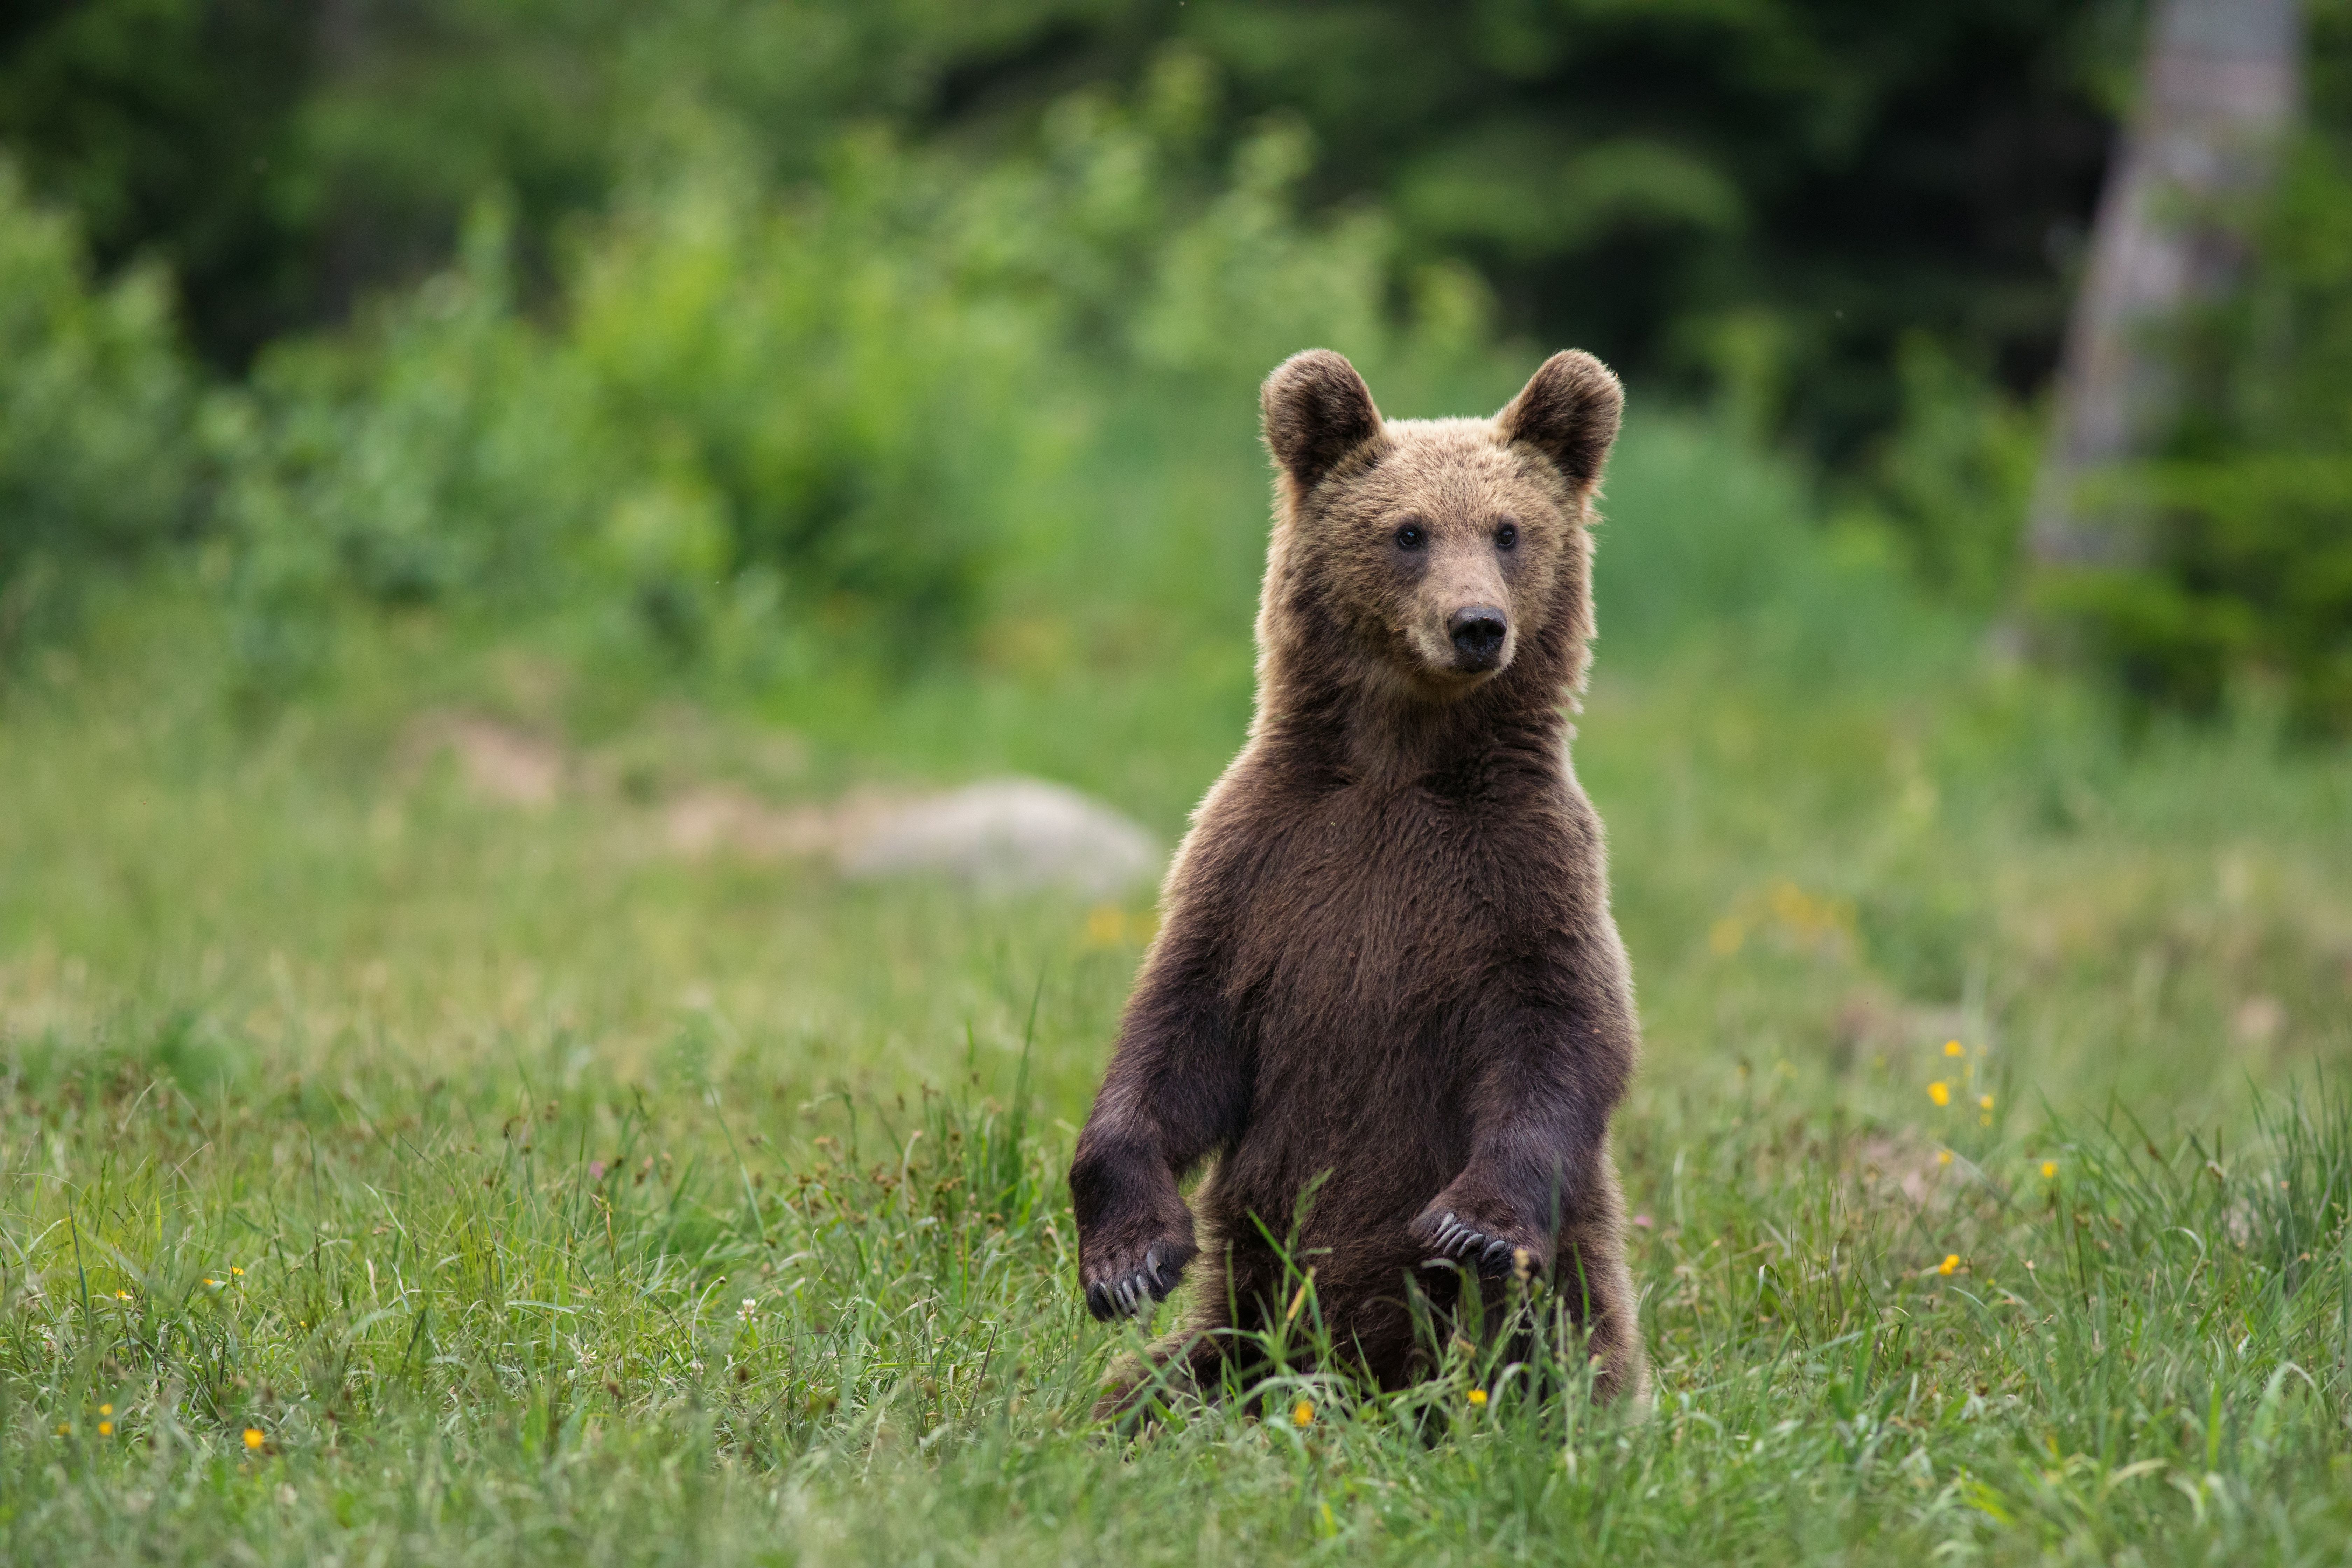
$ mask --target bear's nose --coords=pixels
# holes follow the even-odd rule
[[[1449,637],[1461,657],[1459,667],[1469,669],[1489,669],[1497,662],[1507,631],[1507,622],[1503,611],[1490,606],[1472,606],[1457,610],[1447,619]]]

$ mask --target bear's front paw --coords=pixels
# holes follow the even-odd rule
[[[1500,1226],[1465,1217],[1452,1208],[1433,1204],[1408,1227],[1411,1238],[1432,1254],[1422,1265],[1425,1268],[1471,1267],[1485,1277],[1500,1278],[1517,1269],[1520,1253],[1527,1253],[1528,1268],[1539,1266],[1534,1250],[1511,1238]]]
[[[1152,1305],[1171,1294],[1180,1282],[1182,1269],[1198,1250],[1191,1241],[1172,1238],[1142,1248],[1139,1257],[1130,1250],[1124,1256],[1110,1256],[1099,1266],[1090,1264],[1084,1269],[1085,1295],[1089,1312],[1098,1321],[1148,1314]]]

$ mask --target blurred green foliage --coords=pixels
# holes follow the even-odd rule
[[[1391,212],[1409,260],[1465,257],[1490,281],[1509,331],[1591,346],[1623,368],[1698,387],[1714,379],[1741,321],[1769,317],[1789,362],[1778,418],[1842,461],[1886,427],[1899,393],[1890,350],[1909,331],[1977,344],[2011,391],[2030,391],[2053,363],[2064,307],[2063,268],[2087,221],[2137,28],[2133,0],[1982,0],[1968,5],[1865,5],[1848,0],[1497,0],[1448,7],[1391,0],[992,0],[987,4],[675,0],[657,5],[519,0],[46,0],[0,28],[0,137],[24,148],[41,184],[90,215],[103,256],[158,250],[186,276],[200,342],[231,365],[287,328],[337,318],[361,292],[436,269],[485,188],[512,193],[521,258],[541,282],[569,216],[603,210],[640,164],[655,124],[682,104],[737,124],[758,177],[784,184],[817,175],[845,126],[877,123],[986,160],[1082,83],[1132,88],[1171,44],[1212,64],[1226,89],[1209,105],[1203,133],[1230,148],[1271,112],[1293,116],[1321,150],[1308,206],[1376,203]]]
[[[2142,16],[2130,0],[1860,7],[1845,0],[1484,0],[1469,6],[1008,0],[981,5],[406,0],[43,0],[0,18],[0,132],[37,195],[5,190],[9,416],[0,448],[0,641],[61,620],[84,565],[201,533],[250,689],[281,690],[326,667],[355,607],[539,634],[609,668],[715,671],[752,689],[852,667],[898,681],[951,649],[1018,669],[1191,645],[1245,621],[1259,540],[1240,530],[1251,382],[1286,353],[1319,342],[1354,354],[1394,413],[1494,406],[1544,347],[1585,342],[1629,374],[1639,411],[1713,400],[1712,454],[1788,446],[1815,465],[1832,537],[1765,546],[1734,531],[1641,543],[1667,576],[1615,567],[1644,625],[1689,624],[1710,583],[1838,584],[1843,562],[1899,560],[1942,602],[1980,620],[2015,610],[2019,529],[2042,426],[2039,399]],[[2147,482],[2161,514],[2148,569],[2042,585],[2133,689],[2165,704],[2210,710],[2254,670],[2315,731],[2352,722],[2352,596],[2343,470],[2347,171],[2343,5],[2313,12],[2313,125],[2263,226],[2256,285],[2195,333],[2196,417]],[[175,345],[167,268],[197,352],[223,376],[207,389]]]

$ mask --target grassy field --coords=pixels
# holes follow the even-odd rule
[[[201,605],[150,586],[102,606],[86,647],[37,659],[0,695],[0,1546],[7,1561],[1178,1563],[1265,1560],[2345,1562],[2352,1552],[2352,1110],[2330,1076],[2352,1049],[2352,758],[2283,748],[2252,702],[2221,730],[2132,728],[2076,688],[2013,668],[1901,595],[1862,542],[1786,548],[1784,478],[1717,462],[1670,428],[1630,446],[1612,485],[1601,672],[1580,723],[1578,765],[1612,827],[1620,912],[1642,986],[1649,1057],[1618,1126],[1659,1394],[1647,1420],[1530,1397],[1465,1356],[1427,1389],[1376,1399],[1328,1377],[1280,1380],[1265,1420],[1227,1406],[1126,1445],[1085,1423],[1096,1377],[1126,1339],[1082,1312],[1062,1179],[1150,912],[852,885],[792,861],[676,852],[664,811],[717,784],[782,802],[1017,766],[1096,788],[1171,838],[1246,721],[1246,551],[1198,607],[1224,628],[1172,658],[1070,625],[882,700],[849,688],[733,702],[694,691],[616,693],[554,654],[405,623],[355,637],[334,686],[271,713],[226,718]],[[535,807],[485,798],[428,740],[448,713],[484,715],[549,749],[560,784]]]

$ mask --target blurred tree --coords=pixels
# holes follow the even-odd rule
[[[370,289],[417,279],[448,262],[470,204],[495,187],[515,204],[522,260],[545,276],[549,246],[568,215],[596,208],[681,108],[732,118],[755,130],[778,177],[805,176],[845,129],[869,118],[934,121],[990,104],[989,82],[1017,78],[1034,48],[1117,13],[1111,0],[887,0],[781,5],[767,0],[28,0],[0,14],[0,143],[16,149],[37,192],[78,209],[102,266],[155,254],[181,278],[193,334],[203,352],[233,369],[278,332],[340,319]]]
[[[298,144],[292,117],[312,85],[316,0],[19,0],[0,12],[0,143],[13,151],[38,195],[70,205],[100,267],[110,271],[147,256],[173,268],[189,317],[204,345],[233,362],[308,314],[314,237],[275,194]]]
[[[1472,258],[1496,286],[1507,323],[1551,341],[1585,342],[1633,369],[1729,383],[1756,416],[1842,460],[1888,425],[1902,402],[1895,344],[1918,331],[1965,344],[2016,392],[2039,384],[2053,364],[2064,306],[2063,274],[2085,228],[2108,144],[2113,69],[2129,61],[2131,9],[2098,0],[1977,0],[1963,5],[1835,0],[1485,0],[1461,6],[1206,0],[1181,8],[1179,26],[1234,73],[1244,110],[1296,104],[1323,138],[1328,192],[1386,192],[1412,240]]]
[[[2178,416],[2181,387],[2162,342],[2166,327],[2186,310],[2228,294],[2246,262],[2249,225],[2270,182],[2296,102],[2301,44],[2297,0],[2162,0],[2152,22],[2137,110],[2100,206],[2091,260],[2073,310],[2053,436],[2035,498],[2029,538],[2037,560],[2056,563],[2123,560],[2139,553],[2128,506],[2103,505],[2084,488],[2120,463],[2147,456]]]
[[[2352,735],[2352,2],[2313,0],[2306,6],[2305,120],[2273,194],[2251,216],[2251,260],[2237,289],[2179,322],[2160,342],[2168,376],[2183,393],[2155,457],[2119,477],[2132,499],[2137,527],[2130,554],[2045,567],[2036,586],[2043,605],[2087,634],[2094,651],[2144,700],[2195,712],[2218,709],[2234,685],[2249,681],[2274,689],[2295,727],[2312,734]]]

